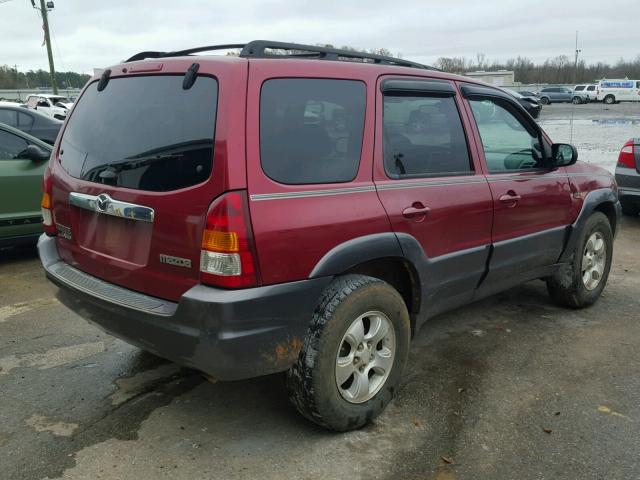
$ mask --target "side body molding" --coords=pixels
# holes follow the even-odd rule
[[[614,209],[616,218],[615,223],[612,227],[615,233],[620,222],[621,214],[621,208],[619,200],[615,192],[609,188],[600,188],[589,192],[585,197],[581,210],[576,220],[569,227],[567,241],[558,261],[558,263],[567,263],[572,261],[571,256],[585,223],[598,206],[609,203]]]

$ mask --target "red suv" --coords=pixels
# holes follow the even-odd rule
[[[248,44],[200,48],[177,52],[143,52],[88,82],[64,126],[44,178],[43,215],[46,232],[39,241],[40,256],[49,279],[58,285],[61,302],[108,332],[153,353],[225,381],[286,371],[291,400],[308,419],[336,431],[361,427],[381,412],[398,387],[413,333],[432,315],[534,279],[544,279],[553,300],[576,309],[594,303],[604,288],[611,264],[613,240],[620,212],[616,183],[607,171],[577,161],[575,147],[553,143],[512,96],[496,88],[405,60],[304,45],[257,41]],[[240,56],[197,56],[199,52],[240,46]]]

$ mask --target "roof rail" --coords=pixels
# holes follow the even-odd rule
[[[177,51],[169,52],[145,51],[132,56],[125,62],[129,62],[151,58],[161,58],[183,56],[209,51],[235,49],[241,49],[240,57],[247,58],[301,58],[340,61],[356,61],[360,60],[364,63],[369,63],[391,65],[432,70],[439,70],[430,66],[393,57],[341,49],[292,43],[261,40],[256,40],[245,44],[229,44],[206,46]],[[273,51],[282,51],[291,53],[273,53]]]

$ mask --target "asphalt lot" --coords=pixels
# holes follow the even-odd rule
[[[413,341],[408,371],[396,399],[375,423],[361,431],[342,434],[329,433],[303,420],[288,404],[280,375],[237,382],[210,384],[195,372],[179,368],[102,333],[57,303],[54,288],[45,281],[34,249],[0,251],[0,479],[153,479],[157,478],[364,479],[640,479],[640,323],[640,258],[637,252],[640,236],[640,218],[626,218],[616,241],[613,269],[603,296],[594,307],[576,312],[551,305],[542,282],[536,281],[432,319]],[[598,147],[606,164],[614,142],[640,126],[600,124],[596,134],[582,132],[580,123],[574,125],[573,138],[582,153],[595,156]],[[551,106],[545,108],[541,122],[556,141],[565,141],[568,106]],[[610,118],[603,105],[575,106],[574,121]]]

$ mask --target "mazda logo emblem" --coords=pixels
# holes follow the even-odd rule
[[[97,207],[99,211],[104,212],[106,209],[111,200],[111,198],[106,194],[101,194],[97,196]]]

